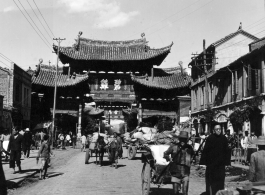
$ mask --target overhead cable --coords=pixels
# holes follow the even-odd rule
[[[54,38],[50,36],[50,35],[42,23],[38,17],[36,13],[32,7],[28,0],[27,1],[27,2],[31,8],[36,17],[46,32],[51,39],[52,39]]]
[[[21,9],[17,4],[15,1],[15,0],[12,1],[16,4],[16,5],[25,18],[31,26],[33,29],[38,35],[42,40],[47,47],[51,50],[51,48],[50,47],[40,35],[38,32],[31,23],[25,15]]]
[[[35,2],[35,0],[33,0],[34,3],[39,12],[43,19],[50,31],[53,36],[56,37],[51,30],[48,24],[42,14],[40,10]]]

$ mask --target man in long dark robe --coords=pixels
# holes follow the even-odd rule
[[[224,189],[225,175],[225,166],[230,164],[229,161],[229,154],[228,143],[227,138],[223,135],[222,134],[221,126],[217,123],[214,127],[213,134],[212,134],[207,138],[204,149],[201,156],[200,165],[206,165],[206,171],[205,175],[206,183],[206,194],[209,195],[214,195],[220,190]]]

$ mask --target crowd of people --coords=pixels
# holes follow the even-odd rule
[[[189,179],[191,163],[193,160],[192,156],[196,155],[195,150],[202,152],[199,164],[201,166],[206,166],[205,178],[206,184],[206,195],[210,195],[223,194],[225,183],[225,173],[226,167],[231,166],[231,156],[239,155],[242,160],[242,164],[249,165],[249,181],[254,182],[265,181],[265,136],[260,136],[258,137],[252,132],[250,136],[246,130],[243,135],[242,131],[231,135],[228,129],[224,135],[220,124],[216,123],[213,125],[213,129],[212,133],[208,135],[202,134],[197,137],[193,135],[189,136],[187,131],[181,131],[177,133],[179,141],[172,144],[166,152],[164,152],[164,158],[173,163],[175,165],[170,167],[170,173],[171,171],[174,194],[179,194],[179,189],[182,183],[182,191],[183,195],[187,195],[188,193]],[[199,144],[199,147],[194,145]]]

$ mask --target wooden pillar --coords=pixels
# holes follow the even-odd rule
[[[204,131],[205,134],[208,133],[208,123],[206,121],[205,126],[205,133]]]
[[[264,136],[265,136],[265,100],[262,100],[262,113],[261,111],[262,117],[262,124],[261,135]]]
[[[78,118],[78,130],[77,137],[80,138],[81,138],[81,120],[82,110],[82,106],[80,103],[79,107]]]
[[[261,54],[261,59],[260,57],[261,63],[261,93],[265,93],[265,67],[264,56],[265,55]]]
[[[242,66],[243,70],[243,77],[242,81],[243,83],[242,87],[243,89],[242,88],[243,93],[243,97],[247,97],[247,80],[246,71],[244,66]]]
[[[138,125],[141,121],[142,123],[142,107],[141,103],[139,103],[139,107],[138,118]]]

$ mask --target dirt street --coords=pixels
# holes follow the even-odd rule
[[[118,169],[112,168],[108,164],[106,155],[104,158],[104,166],[100,167],[92,162],[96,159],[92,157],[89,164],[85,164],[85,152],[81,152],[78,150],[69,149],[68,151],[56,151],[56,156],[53,160],[53,167],[48,170],[49,179],[38,181],[38,175],[36,175],[32,178],[27,179],[23,185],[15,190],[10,190],[9,195],[60,195],[70,195],[74,194],[77,195],[81,194],[94,195],[137,195],[141,195],[141,176],[142,164],[140,158],[140,154],[137,154],[137,158],[134,160],[128,160],[127,158],[119,160],[119,164]],[[198,180],[191,175],[190,188],[190,195],[198,195],[204,191],[204,182],[202,178]],[[159,194],[163,194],[167,195],[172,193],[172,186],[168,185],[162,186],[159,190],[156,185],[151,185],[152,190],[151,195]],[[124,149],[124,156],[128,155],[126,149]]]

